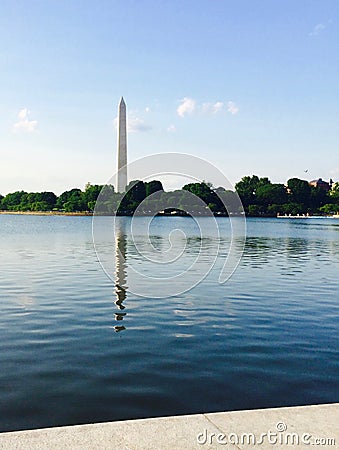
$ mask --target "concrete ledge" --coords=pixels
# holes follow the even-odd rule
[[[255,448],[265,449],[322,448],[339,448],[339,403],[335,404],[227,412],[124,421],[52,428],[5,433],[0,434],[0,449],[36,450],[41,449],[103,450],[114,449],[132,450],[141,449],[150,450],[155,449],[166,450],[215,449],[220,448],[248,450]]]

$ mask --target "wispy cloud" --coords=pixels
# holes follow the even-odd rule
[[[185,117],[186,115],[199,114],[207,114],[214,115],[220,113],[224,110],[224,103],[221,101],[200,103],[193,99],[186,96],[181,102],[177,110],[177,114],[181,117]],[[227,111],[234,115],[239,112],[239,107],[232,101],[227,102]]]
[[[239,112],[239,108],[233,101],[229,101],[227,104],[227,111],[233,115],[235,115]]]
[[[205,113],[210,113],[215,114],[221,111],[222,111],[224,105],[223,102],[219,101],[218,101],[214,103],[209,102],[201,104],[201,110]]]
[[[37,120],[29,120],[29,116],[31,112],[26,108],[22,108],[19,112],[17,116],[18,121],[14,124],[13,129],[14,131],[18,132],[20,131],[30,133],[35,131],[37,127],[38,123]]]
[[[144,120],[138,117],[133,116],[129,116],[127,122],[127,126],[128,132],[132,133],[149,131],[153,128],[150,125],[145,123]]]
[[[196,107],[196,102],[195,100],[191,98],[185,97],[181,102],[177,109],[177,113],[180,117],[184,117],[185,115],[189,115],[193,113]]]
[[[167,128],[167,132],[172,133],[176,131],[176,129],[175,125],[171,124],[173,125],[169,125]]]
[[[314,37],[312,36],[317,36],[321,33],[322,33],[325,28],[330,24],[332,23],[332,20],[330,19],[326,22],[328,23],[319,23],[315,25],[313,29],[309,34],[309,36]]]
[[[152,130],[152,126],[148,124],[142,119],[132,114],[129,114],[127,118],[127,130],[129,133],[146,132]],[[118,117],[114,117],[113,123],[116,130],[118,126]]]
[[[322,30],[324,30],[326,26],[322,23],[318,23],[320,24],[315,25],[312,31],[312,32],[309,33],[309,36],[316,36],[320,34]]]

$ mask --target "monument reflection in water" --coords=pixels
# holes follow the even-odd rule
[[[125,227],[126,224],[122,221],[123,222],[116,223],[115,238],[115,303],[119,311],[115,313],[115,320],[121,322],[124,318],[127,313],[122,311],[126,308],[123,303],[127,296],[126,291],[127,287],[126,282],[127,282],[126,259],[127,239]],[[115,325],[114,328],[116,332],[119,332],[125,330],[125,326],[121,325]]]

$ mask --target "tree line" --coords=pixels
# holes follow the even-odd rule
[[[325,188],[311,186],[308,181],[297,178],[292,178],[288,180],[286,185],[273,183],[267,178],[260,178],[256,175],[243,177],[235,186],[244,206],[245,210],[248,215],[257,216],[263,215],[272,216],[288,214],[294,215],[307,214],[313,215],[320,214],[334,214],[339,212],[339,183],[336,183],[329,192]]]
[[[63,193],[58,197],[52,192],[48,192],[28,193],[24,191],[18,191],[8,194],[4,197],[0,195],[0,210],[7,211],[20,211],[24,212],[29,211],[44,212],[49,211],[78,212],[93,211],[97,198],[102,188],[100,185],[92,185],[88,183],[83,191],[77,188],[72,189]]]
[[[273,216],[287,214],[295,215],[306,214],[330,214],[339,213],[339,182],[329,191],[319,187],[310,186],[307,181],[296,178],[289,179],[286,185],[273,183],[266,177],[262,178],[254,175],[243,177],[235,186],[236,192],[219,187],[215,188],[208,182],[186,184],[182,189],[168,192],[164,191],[162,183],[157,180],[146,182],[136,180],[129,183],[126,194],[116,193],[112,185],[93,185],[88,183],[83,191],[77,188],[63,192],[59,197],[52,192],[28,193],[24,191],[17,191],[0,197],[0,211],[34,211],[38,212],[53,211],[59,211],[68,213],[77,212],[93,212],[96,206],[96,212],[103,214],[131,215],[135,213],[141,214],[154,214],[161,210],[168,213],[174,210],[186,211],[200,214],[211,213],[219,215],[237,214],[241,213],[238,197],[239,196],[247,216]],[[95,205],[100,194],[100,201]]]

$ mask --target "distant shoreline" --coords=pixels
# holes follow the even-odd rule
[[[91,212],[73,212],[51,211],[0,211],[0,215],[19,215],[42,216],[61,216],[84,217],[91,217],[95,214]],[[313,216],[309,215],[307,216],[303,215],[297,216],[280,215],[276,216],[265,216],[245,216],[248,218],[254,217],[255,218],[267,218],[290,219],[296,219],[329,218],[339,218],[339,215],[335,215]],[[168,213],[170,214],[159,214],[156,216],[163,217],[190,217],[190,215],[178,214]],[[116,214],[103,214],[99,216],[106,217],[114,217]],[[131,215],[119,215],[116,217],[133,217],[132,213]],[[223,215],[216,215],[213,217],[227,217],[229,216]],[[147,213],[143,215],[140,215],[140,217],[147,217]],[[231,215],[231,217],[242,217],[235,215]],[[200,216],[203,217],[210,217],[208,216]]]
[[[89,212],[72,212],[50,211],[40,211],[42,212],[36,211],[0,211],[0,214],[5,215],[25,215],[46,216],[58,216],[56,215],[63,216],[93,216],[93,213]]]

